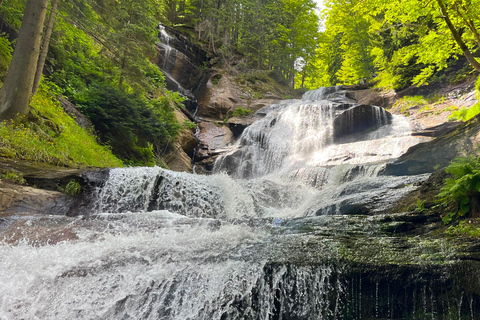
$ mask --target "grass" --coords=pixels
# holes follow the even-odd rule
[[[237,107],[234,111],[232,115],[232,116],[236,117],[247,116],[251,115],[253,112],[254,111],[248,108]]]
[[[18,184],[24,185],[26,182],[21,173],[19,173],[11,171],[8,171],[4,173],[0,173],[0,180],[4,180]]]
[[[411,108],[417,106],[424,106],[428,104],[429,104],[428,100],[426,99],[422,96],[405,96],[397,101],[395,105],[395,107],[401,107],[401,113],[405,113]]]
[[[113,155],[108,147],[99,145],[93,135],[77,125],[75,121],[63,111],[59,103],[46,88],[42,87],[38,94],[33,97],[31,104],[31,112],[29,116],[25,116],[15,121],[5,121],[0,124],[0,156],[37,161],[57,165],[74,167],[83,166],[108,167],[118,167],[124,164]]]

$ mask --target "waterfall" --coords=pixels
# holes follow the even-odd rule
[[[303,99],[283,101],[258,111],[264,116],[245,130],[240,138],[217,162],[215,175],[205,176],[174,172],[157,167],[110,169],[103,179],[92,184],[91,201],[81,216],[15,216],[0,219],[0,319],[215,319],[303,319],[307,320],[366,319],[478,319],[480,315],[480,296],[476,288],[480,274],[478,261],[461,261],[450,240],[430,234],[432,217],[427,217],[419,229],[411,222],[424,217],[402,213],[387,213],[386,209],[430,176],[378,176],[383,166],[423,139],[411,136],[410,124],[401,116],[391,115],[381,107],[358,105],[346,98],[343,87],[321,89],[305,94]]]

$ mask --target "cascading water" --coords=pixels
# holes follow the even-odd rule
[[[403,215],[384,215],[385,208],[428,176],[396,177],[378,177],[378,172],[385,162],[398,156],[420,139],[409,136],[409,125],[401,117],[389,116],[383,109],[356,105],[341,97],[340,87],[307,94],[303,100],[284,101],[260,111],[265,116],[247,129],[239,140],[217,163],[218,174],[202,176],[173,172],[159,168],[130,168],[110,170],[108,178],[94,191],[90,214],[74,218],[54,216],[33,216],[11,217],[0,220],[0,280],[0,319],[315,319],[477,319],[480,315],[480,300],[471,284],[466,288],[459,275],[464,272],[480,279],[476,264],[457,264],[454,251],[446,241],[434,237],[395,236],[395,232],[410,225]],[[349,122],[352,114],[368,128]],[[339,123],[349,130],[338,130]]]
[[[190,82],[190,78],[188,76],[185,80],[185,75],[178,73],[183,73],[182,70],[177,70],[178,64],[187,65],[192,70],[198,69],[196,65],[186,56],[180,51],[173,47],[173,43],[177,41],[177,39],[168,33],[164,25],[160,24],[158,25],[159,32],[159,38],[160,42],[156,44],[159,50],[159,55],[161,59],[158,66],[164,75],[168,89],[177,92],[188,99],[187,108],[194,114],[197,112],[197,102],[194,93],[185,87],[185,82]]]

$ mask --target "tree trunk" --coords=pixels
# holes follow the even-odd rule
[[[32,93],[34,96],[38,90],[46,59],[48,51],[49,45],[50,40],[54,25],[57,8],[58,4],[58,0],[52,0],[51,12],[49,18],[42,46],[40,55],[37,66]]]
[[[437,0],[438,5],[439,5],[442,16],[446,23],[455,40],[469,62],[476,70],[480,72],[480,64],[474,57],[466,45],[458,32],[455,28],[448,15],[448,13],[442,0]]]
[[[23,115],[28,112],[32,89],[38,60],[43,29],[47,8],[48,0],[28,0],[26,6],[17,42],[9,69],[3,86],[0,91],[0,119],[12,119],[18,114]]]

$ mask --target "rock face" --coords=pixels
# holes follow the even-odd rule
[[[470,153],[477,149],[480,142],[480,117],[477,116],[459,127],[429,142],[419,144],[411,148],[402,156],[394,162],[388,165],[382,173],[386,175],[414,175],[424,173],[430,173],[436,170],[444,168],[449,165],[452,160],[465,153]]]
[[[223,75],[221,78],[212,78],[216,81],[209,80],[206,85],[205,91],[203,97],[199,102],[199,109],[197,115],[202,118],[218,120],[223,120],[233,113],[236,107],[240,105],[240,98],[238,93],[233,86],[230,79]]]
[[[227,126],[221,125],[211,122],[204,121],[199,123],[199,130],[198,137],[200,141],[195,157],[195,161],[201,167],[198,167],[198,173],[207,173],[212,170],[216,159],[221,152],[234,141],[234,136],[231,130]]]
[[[192,129],[184,128],[180,132],[176,142],[174,144],[173,151],[171,152],[165,157],[165,161],[167,165],[171,170],[183,172],[192,172],[192,158],[196,148],[198,144],[198,141]],[[189,120],[183,113],[178,110],[174,112],[178,122],[182,124]]]
[[[349,135],[379,128],[381,126],[391,123],[392,115],[383,108],[367,105],[360,105],[346,110],[335,118],[334,123],[334,129],[333,134],[335,143],[344,137]]]
[[[0,182],[0,216],[28,214],[40,214],[63,215],[67,214],[69,211],[73,201],[62,193],[58,192],[39,189]]]
[[[206,52],[198,46],[192,43],[182,34],[168,27],[159,24],[159,42],[157,45],[158,56],[157,64],[166,76],[167,88],[171,90],[179,92],[194,101],[196,97],[196,93],[202,84],[202,80],[204,77],[204,71],[199,67],[204,65],[208,60]]]

